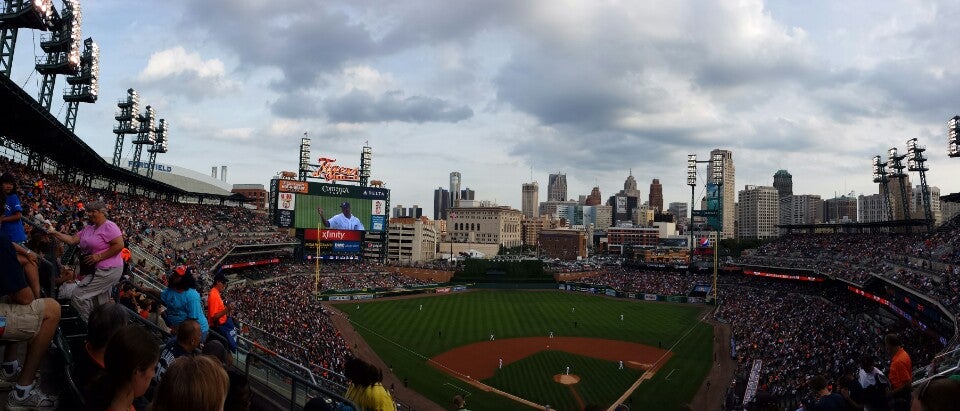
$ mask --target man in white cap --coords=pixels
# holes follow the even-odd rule
[[[349,202],[343,202],[340,206],[342,211],[340,214],[336,215],[328,220],[324,217],[323,209],[318,209],[319,213],[319,216],[324,227],[341,230],[364,230],[364,227],[360,220],[355,216],[351,214]]]

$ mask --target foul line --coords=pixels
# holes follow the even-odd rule
[[[458,390],[464,393],[465,394],[464,397],[467,397],[471,395],[471,393],[467,390],[465,389],[450,383],[444,383],[444,385],[448,385],[454,389]]]
[[[652,367],[641,376],[614,404],[609,407],[607,411],[615,411],[616,407],[624,402],[639,386],[642,382],[653,377],[653,371],[657,369],[657,367],[673,350],[677,345],[681,342],[699,325],[711,314],[713,310],[709,310],[704,315],[700,317],[699,321],[695,323],[655,362]]]
[[[677,369],[675,368],[667,375],[665,379],[666,381],[670,381],[673,374]]]

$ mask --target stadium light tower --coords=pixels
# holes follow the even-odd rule
[[[117,137],[112,162],[114,166],[120,167],[124,138],[126,134],[134,134],[138,132],[139,128],[139,122],[138,118],[139,108],[139,94],[132,88],[127,90],[127,98],[118,101],[117,105],[119,110],[115,113],[115,118],[119,123],[113,130]]]
[[[720,223],[716,228],[716,244],[714,244],[713,284],[712,289],[713,295],[713,299],[716,305],[717,297],[718,268],[719,255],[718,255],[720,239],[723,226],[723,189],[725,169],[724,157],[722,153],[716,152],[711,155],[710,166],[711,166],[710,175],[711,182],[717,187],[717,202],[718,206],[716,211],[718,214],[717,219]]]
[[[881,161],[881,156],[878,155],[873,157],[873,162],[872,166],[873,174],[873,182],[880,184],[880,190],[883,197],[883,203],[886,209],[886,221],[893,221],[893,211],[891,205],[889,186],[889,180],[886,169],[886,163]]]
[[[99,80],[99,47],[90,37],[84,41],[84,52],[81,58],[81,67],[78,75],[67,77],[67,82],[72,87],[64,93],[63,98],[67,103],[67,111],[65,123],[66,127],[72,132],[75,126],[79,103],[83,102],[88,103],[94,103],[97,101],[99,88],[98,84]]]
[[[372,158],[372,152],[371,147],[366,142],[362,149],[361,159],[359,172],[359,176],[360,180],[359,184],[364,187],[368,186],[369,179],[371,174]]]
[[[155,125],[156,113],[152,106],[146,106],[144,115],[139,116],[139,121],[140,127],[137,136],[132,142],[134,146],[134,153],[132,169],[134,173],[139,174],[140,164],[142,156],[143,145],[153,145],[156,141],[156,129]]]
[[[904,171],[905,167],[902,162],[906,155],[899,155],[897,148],[893,147],[888,150],[888,161],[887,165],[888,177],[892,179],[897,179],[899,182],[901,198],[902,220],[910,220],[909,211],[909,198],[907,193],[906,182],[907,175]]]
[[[691,264],[692,264],[694,256],[695,244],[693,220],[694,201],[697,176],[697,154],[689,154],[687,160],[687,184],[691,189],[690,215],[689,222],[690,240],[689,244]]]
[[[149,159],[148,168],[145,175],[149,178],[153,178],[156,162],[157,153],[167,153],[168,149],[168,123],[163,119],[159,119],[159,125],[156,130],[156,142],[147,150],[150,154]]]
[[[53,22],[59,18],[51,0],[3,0],[0,10],[0,74],[10,78],[12,63],[19,29],[23,28],[47,31],[53,29]]]
[[[926,172],[930,170],[926,165],[927,160],[922,153],[927,150],[925,146],[918,145],[918,138],[913,138],[907,141],[908,151],[907,157],[908,159],[908,171],[918,172],[920,177],[922,201],[924,209],[924,216],[928,231],[932,231],[934,222],[933,220],[932,207],[929,188],[927,183]]]
[[[38,100],[40,104],[46,111],[50,111],[56,79],[56,75],[77,75],[81,60],[80,56],[82,16],[78,0],[65,0],[62,16],[56,20],[51,35],[42,40],[40,45],[46,56],[38,57],[36,63],[36,70],[43,75],[42,84]]]
[[[304,131],[304,136],[301,140],[298,176],[300,181],[306,181],[310,171],[309,168],[311,152],[310,145],[311,147],[311,140],[307,137],[307,133]]]
[[[960,157],[960,116],[955,116],[948,121],[948,155],[953,158]]]

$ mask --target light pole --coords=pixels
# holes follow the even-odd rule
[[[691,189],[690,215],[689,220],[690,241],[689,245],[690,249],[690,264],[692,264],[694,259],[695,246],[693,218],[693,212],[694,208],[697,167],[697,154],[689,154],[687,161],[687,184]]]
[[[881,161],[881,156],[878,155],[873,157],[873,162],[872,166],[873,172],[873,182],[880,184],[880,190],[883,197],[883,204],[886,208],[886,216],[887,221],[894,221],[890,197],[889,186],[889,180],[886,168],[886,163]]]
[[[922,204],[924,208],[924,218],[925,218],[928,232],[932,231],[934,223],[932,209],[929,187],[927,183],[926,174],[929,169],[926,165],[926,159],[923,154],[927,147],[917,145],[918,138],[913,138],[907,141],[908,151],[908,171],[918,172],[920,177]]]
[[[320,243],[322,226],[323,214],[323,210],[321,206],[317,208],[318,217],[317,230],[316,243],[315,264],[315,295],[319,295],[320,269]]]

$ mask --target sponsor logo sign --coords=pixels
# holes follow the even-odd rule
[[[304,194],[308,193],[308,183],[303,181],[283,180],[278,180],[278,191],[282,192],[291,193],[297,193]]]

